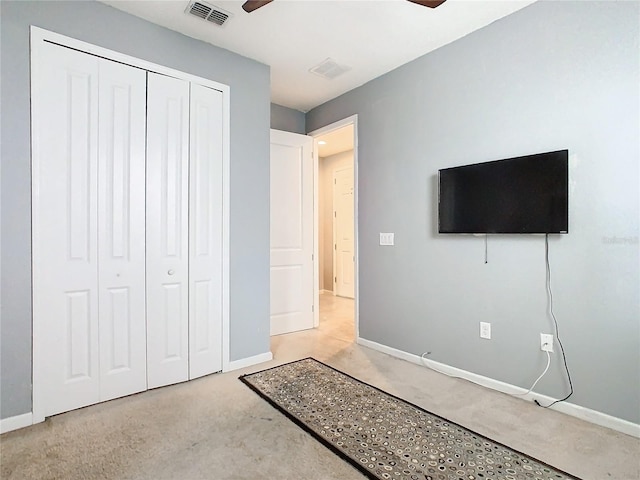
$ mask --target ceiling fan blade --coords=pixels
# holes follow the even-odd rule
[[[245,11],[249,13],[267,4],[272,2],[274,0],[247,0],[242,6],[242,7]]]
[[[407,0],[413,3],[417,4],[431,8],[435,8],[437,7],[446,1],[447,0]]]

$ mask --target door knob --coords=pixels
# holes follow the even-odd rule
[[[172,269],[169,269],[167,273],[169,274],[167,275],[172,275],[176,272]]]

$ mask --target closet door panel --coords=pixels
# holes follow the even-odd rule
[[[222,370],[222,184],[222,144],[222,92],[191,83],[190,153],[190,193],[189,197],[190,215],[189,275],[190,361],[190,379]]]
[[[34,131],[38,155],[34,157],[33,210],[34,236],[33,240],[34,296],[34,317],[38,318],[39,332],[38,343],[33,346],[46,361],[41,366],[42,390],[46,398],[44,412],[46,416],[99,402],[98,294],[97,195],[98,123],[98,87],[99,63],[98,58],[46,43],[40,72],[35,113],[38,118]]]
[[[148,72],[147,139],[147,324],[147,365],[148,387],[152,388],[187,380],[189,376],[188,313],[188,212],[189,172],[189,82]]]
[[[99,304],[101,392],[100,397],[102,401],[146,390],[145,244],[145,147],[146,125],[146,71],[106,60],[100,60],[100,76],[99,177],[98,181],[99,209]]]

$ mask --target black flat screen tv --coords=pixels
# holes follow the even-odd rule
[[[438,215],[439,233],[502,234],[568,233],[568,150],[555,151],[439,170],[439,194]]]

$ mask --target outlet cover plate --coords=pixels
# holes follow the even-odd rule
[[[382,233],[382,232],[378,235],[380,235],[380,243],[378,243],[382,246],[393,246],[394,244],[394,233]]]
[[[541,333],[540,336],[540,347],[542,351],[554,352],[553,351],[553,343],[554,339],[552,334],[547,334]]]
[[[480,322],[480,337],[484,339],[491,339],[491,323],[487,322]]]

